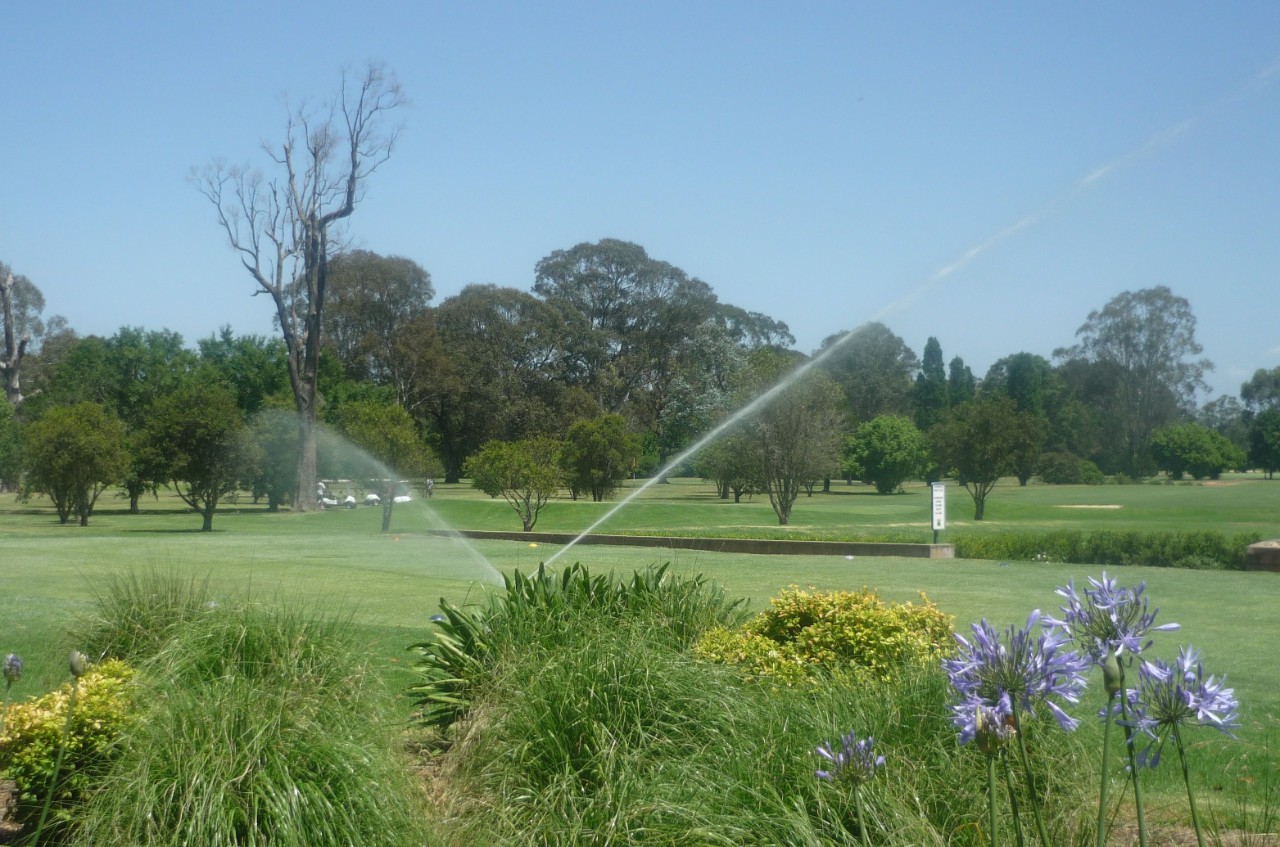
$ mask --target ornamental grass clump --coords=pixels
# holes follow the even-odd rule
[[[1046,710],[1065,731],[1075,730],[1079,721],[1068,714],[1059,703],[1077,705],[1085,684],[1084,672],[1089,660],[1069,646],[1071,637],[1054,621],[1044,619],[1038,609],[1029,616],[1025,627],[1010,626],[1000,634],[985,619],[972,626],[972,641],[957,633],[960,650],[956,657],[942,661],[958,700],[951,705],[953,725],[958,729],[961,744],[981,740],[978,745],[988,757],[988,789],[993,785],[996,758],[1007,768],[1005,742],[1010,735],[1016,744],[1035,824],[1042,844],[1050,844],[1041,808],[1040,791],[1033,772],[1026,737],[1027,718],[1035,717],[1040,709]],[[990,839],[996,839],[995,791],[989,790]],[[1015,828],[1021,833],[1015,794],[1009,789]]]
[[[1125,694],[1131,713],[1126,723],[1146,735],[1149,741],[1137,755],[1137,766],[1158,766],[1165,742],[1171,739],[1178,753],[1187,794],[1192,822],[1200,847],[1204,847],[1205,841],[1197,810],[1182,730],[1195,726],[1211,727],[1233,738],[1232,730],[1239,726],[1238,705],[1233,689],[1225,687],[1225,678],[1205,675],[1198,651],[1188,647],[1179,649],[1178,659],[1170,665],[1157,658],[1154,662],[1143,662],[1139,669],[1136,686]]]
[[[1178,630],[1177,623],[1154,624],[1158,609],[1151,610],[1145,595],[1145,581],[1134,588],[1121,586],[1104,571],[1100,579],[1088,578],[1088,586],[1078,593],[1073,580],[1055,591],[1068,602],[1061,608],[1063,616],[1059,623],[1069,631],[1076,642],[1095,665],[1102,669],[1107,703],[1100,716],[1104,722],[1102,773],[1096,828],[1096,846],[1105,845],[1108,789],[1111,777],[1111,730],[1117,716],[1125,727],[1129,777],[1133,784],[1140,846],[1147,845],[1147,832],[1134,738],[1134,729],[1128,722],[1128,699],[1123,696],[1126,674],[1143,651],[1151,646],[1151,632]]]

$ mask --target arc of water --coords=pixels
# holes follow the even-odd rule
[[[1118,171],[1143,159],[1156,150],[1175,143],[1189,133],[1191,129],[1227,104],[1263,90],[1280,77],[1280,60],[1274,60],[1252,77],[1246,85],[1220,99],[1202,113],[1177,123],[1153,135],[1132,150],[1092,170],[1062,195],[975,245],[902,296],[883,307],[871,318],[874,322],[912,302],[925,290],[940,283],[983,254],[1038,222]],[[663,467],[658,473],[630,493],[548,559],[545,564],[553,563],[671,471],[695,455],[727,430],[762,407],[844,346],[858,331],[860,327],[847,332],[820,353],[798,367],[770,389],[744,406]]]

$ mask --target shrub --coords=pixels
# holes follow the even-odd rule
[[[1261,539],[1256,533],[1238,533],[1232,537],[1214,531],[1142,532],[1134,530],[1101,530],[1092,532],[1060,531],[1040,533],[1004,533],[976,536],[960,536],[955,539],[956,556],[963,558],[1053,562],[1106,565],[1149,565],[1154,566],[1229,569],[1243,569],[1247,546]]]
[[[1081,460],[1070,453],[1049,452],[1041,455],[1036,467],[1036,473],[1045,484],[1079,484],[1083,482],[1083,476],[1081,470]]]
[[[848,675],[856,678],[886,680],[896,677],[903,669],[933,662],[953,647],[952,620],[921,594],[922,604],[886,604],[873,592],[864,588],[862,592],[809,593],[798,589],[789,589],[773,600],[770,608],[748,621],[737,640],[718,632],[705,637],[696,648],[700,656],[742,666],[755,676],[779,675],[788,683],[800,667],[810,676]]]
[[[586,567],[576,563],[556,573],[542,566],[531,577],[516,571],[504,578],[505,592],[490,596],[486,603],[465,610],[443,600],[429,639],[409,646],[421,656],[415,669],[421,678],[409,688],[409,695],[420,710],[418,718],[424,724],[444,729],[467,713],[477,687],[487,680],[505,651],[529,649],[532,644],[549,649],[562,642],[583,618],[610,621],[615,627],[642,620],[649,628],[649,637],[684,650],[708,628],[741,621],[740,601],[727,602],[722,590],[700,575],[691,578],[671,577],[666,564],[633,573],[630,579],[622,579],[612,573],[592,575]]]
[[[46,832],[64,826],[118,753],[120,736],[134,720],[132,706],[134,669],[116,659],[94,666],[79,681],[74,712],[68,728],[67,716],[73,687],[71,682],[48,694],[11,706],[0,739],[0,763],[6,776],[14,781],[19,791],[13,817],[25,827],[35,824],[52,789],[54,818],[46,824]],[[55,784],[54,770],[65,731],[67,749]]]

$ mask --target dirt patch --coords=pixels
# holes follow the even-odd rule
[[[1074,509],[1093,509],[1116,510],[1123,508],[1122,504],[1078,504],[1074,505],[1058,505],[1057,508]]]

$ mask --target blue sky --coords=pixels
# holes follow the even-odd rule
[[[744,2],[315,3],[23,3],[0,10],[4,172],[0,203],[0,258],[42,288],[49,314],[63,314],[81,334],[110,335],[123,325],[176,329],[191,343],[229,324],[239,333],[271,333],[271,311],[227,245],[209,204],[186,178],[217,157],[267,166],[258,145],[283,138],[284,97],[321,99],[335,90],[341,66],[385,60],[411,99],[396,154],[373,178],[348,230],[357,247],[414,258],[433,275],[438,301],[477,281],[530,289],[536,262],[554,250],[608,237],[629,240],[711,284],[721,300],[786,321],[807,353],[832,334],[880,319],[919,353],[930,335],[981,373],[1002,355],[1068,346],[1087,315],[1120,292],[1165,284],[1192,305],[1216,393],[1234,393],[1255,369],[1280,366],[1280,3],[782,3]]]

